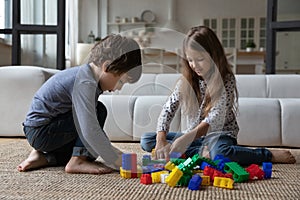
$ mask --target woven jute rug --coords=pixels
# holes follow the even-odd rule
[[[63,167],[52,167],[21,173],[16,170],[16,166],[27,157],[31,149],[25,140],[16,140],[0,144],[0,199],[36,199],[40,200],[51,199],[101,199],[124,200],[147,200],[151,199],[164,200],[174,200],[201,199],[206,200],[210,199],[214,200],[218,199],[239,200],[249,199],[258,200],[273,200],[277,199],[290,200],[300,199],[300,173],[299,164],[293,164],[287,165],[277,164],[273,165],[273,171],[272,178],[267,180],[253,181],[242,183],[235,183],[233,190],[220,188],[212,186],[206,186],[197,191],[192,191],[185,187],[174,187],[172,188],[165,184],[157,184],[145,185],[140,183],[138,179],[124,179],[120,177],[119,173],[115,172],[111,174],[101,175],[73,174],[66,174]],[[138,154],[139,162],[143,154],[144,154],[137,143],[115,143],[113,144],[126,152],[135,152]]]

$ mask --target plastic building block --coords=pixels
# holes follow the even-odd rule
[[[137,173],[137,154],[135,153],[123,153],[122,156],[122,168],[125,170],[129,170],[134,173]]]
[[[213,179],[216,177],[223,177],[233,179],[233,175],[230,173],[222,173],[222,172],[215,169],[213,175]]]
[[[210,180],[213,181],[213,177],[214,171],[215,169],[211,167],[207,166],[206,166],[203,171],[203,175],[210,177]]]
[[[217,168],[222,171],[224,172],[224,169],[223,171],[225,164],[225,163],[230,162],[232,161],[230,159],[225,157],[221,155],[216,155],[214,159],[214,161],[217,165]]]
[[[186,161],[186,159],[178,158],[171,158],[170,160],[173,164],[178,165]]]
[[[162,167],[156,167],[152,165],[147,165],[149,166],[142,166],[142,168],[143,174],[147,174],[145,173],[150,174],[151,174],[151,173],[160,171],[164,170],[164,169],[163,165]]]
[[[120,168],[120,174],[122,178],[131,178],[131,171],[129,170],[124,170],[121,166]]]
[[[211,167],[212,166],[208,163],[204,161],[203,161],[200,166],[200,169],[205,170],[203,169],[207,166]]]
[[[199,154],[196,154],[191,158],[186,159],[183,163],[182,163],[178,165],[178,168],[185,173],[188,171],[192,170],[199,162],[200,158],[199,159]]]
[[[244,182],[248,180],[249,178],[249,173],[242,167],[237,163],[235,162],[228,162],[227,164],[226,162],[224,168],[225,172],[230,173],[234,174],[233,175],[233,178],[235,182]]]
[[[166,183],[166,179],[169,175],[169,173],[167,174],[160,174],[161,183]]]
[[[213,184],[214,186],[228,189],[233,189],[233,187],[234,181],[233,180],[229,178],[219,177],[215,177]]]
[[[168,171],[172,171],[176,166],[175,164],[170,161],[165,165],[165,169],[170,170]]]
[[[179,152],[171,152],[170,157],[170,159],[175,158],[179,158],[183,155]]]
[[[150,164],[151,162],[151,155],[143,155],[142,160],[142,166],[146,166]]]
[[[193,174],[202,173],[203,173],[203,170],[199,169],[193,169],[192,172]]]
[[[123,153],[122,156],[122,168],[125,170],[131,170],[131,163],[132,165],[131,160],[131,154],[127,153]]]
[[[192,169],[193,167],[193,160],[190,158],[187,159],[182,163],[178,165],[178,168],[184,173],[187,171]]]
[[[188,186],[189,182],[192,177],[192,174],[183,174],[183,175],[177,183],[177,186]]]
[[[142,174],[141,178],[140,179],[140,183],[145,184],[152,184],[152,181],[151,174]]]
[[[265,174],[264,178],[267,179],[271,178],[272,174],[272,163],[270,162],[264,162],[262,163],[263,169],[263,170]]]
[[[183,175],[183,172],[176,166],[169,175],[166,179],[166,183],[170,186],[172,187],[176,186],[177,183]]]
[[[254,180],[256,179],[260,180],[264,179],[264,175],[265,175],[264,171],[262,169],[261,170],[259,166],[255,164],[251,164],[250,166],[245,169],[249,174],[249,178],[250,180]]]
[[[214,177],[221,177],[232,178],[232,174],[228,173],[224,174],[224,173],[211,167],[207,166],[206,166],[203,171],[203,175],[209,176],[212,183],[214,181]]]
[[[142,175],[141,169],[138,169],[136,173],[135,171],[135,173],[130,170],[124,170],[121,166],[120,169],[120,174],[122,178],[137,178],[141,177],[141,173]]]
[[[208,186],[210,185],[210,176],[208,176],[202,175],[201,178],[202,178],[202,182],[201,185]]]
[[[193,190],[199,190],[201,185],[202,179],[198,174],[194,174],[196,175],[193,175],[189,182],[188,187],[188,189]]]
[[[199,162],[198,164],[201,165],[202,162],[206,162],[207,163],[211,166],[215,168],[217,167],[217,164],[212,160],[208,158],[202,157],[198,155],[199,157],[198,163]]]
[[[161,171],[157,172],[151,173],[152,183],[160,183],[161,181],[161,174],[169,174],[169,172],[167,171]]]
[[[152,149],[151,154],[152,158],[155,158],[156,156],[156,154],[155,149]]]

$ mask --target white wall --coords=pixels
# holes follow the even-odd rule
[[[100,15],[101,11],[99,5],[99,0],[78,0],[78,5],[79,9],[78,14],[79,12],[79,26],[78,31],[79,29],[78,38],[79,42],[87,42],[87,38],[90,31],[94,31],[92,32],[96,35],[101,32],[99,30]]]
[[[79,36],[79,40],[85,41],[90,30],[93,30],[96,36],[100,36],[101,32],[101,9],[107,9],[107,15],[108,21],[113,22],[116,16],[131,18],[132,17],[136,17],[140,18],[143,11],[146,10],[151,10],[156,15],[157,27],[162,27],[166,22],[168,18],[168,0],[87,0],[79,0],[79,13],[80,19]],[[184,32],[192,26],[199,25],[202,21],[203,18],[216,17],[261,16],[266,16],[267,0],[177,0],[176,7],[176,17],[181,26],[184,28]],[[107,8],[101,8],[101,1],[107,1]]]

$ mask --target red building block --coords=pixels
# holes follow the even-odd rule
[[[141,178],[140,179],[140,183],[145,184],[152,184],[152,179],[151,174],[142,174]]]
[[[264,171],[262,169],[261,170],[259,166],[255,164],[251,164],[250,166],[245,169],[249,174],[249,179],[252,180],[258,179],[260,180],[264,179],[264,175],[265,175]]]

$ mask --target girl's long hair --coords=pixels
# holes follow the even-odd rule
[[[199,110],[199,106],[200,102],[205,101],[204,116],[206,116],[210,110],[219,99],[222,93],[225,89],[224,85],[225,83],[225,78],[228,76],[234,76],[231,65],[228,63],[223,47],[220,42],[216,35],[212,30],[207,27],[203,26],[198,26],[190,29],[185,38],[183,42],[183,53],[182,57],[183,75],[183,84],[181,90],[182,96],[188,98],[183,98],[183,107],[185,111],[185,114],[189,114],[194,113]],[[205,77],[200,77],[192,70],[187,61],[185,53],[187,49],[190,49],[198,51],[206,51],[210,55],[211,59],[211,66],[209,71]],[[230,103],[232,108],[234,112],[237,112],[238,93],[235,82],[234,80],[235,88],[235,92],[229,95],[234,95]],[[207,85],[207,88],[204,96],[200,93],[199,80],[202,78]]]

